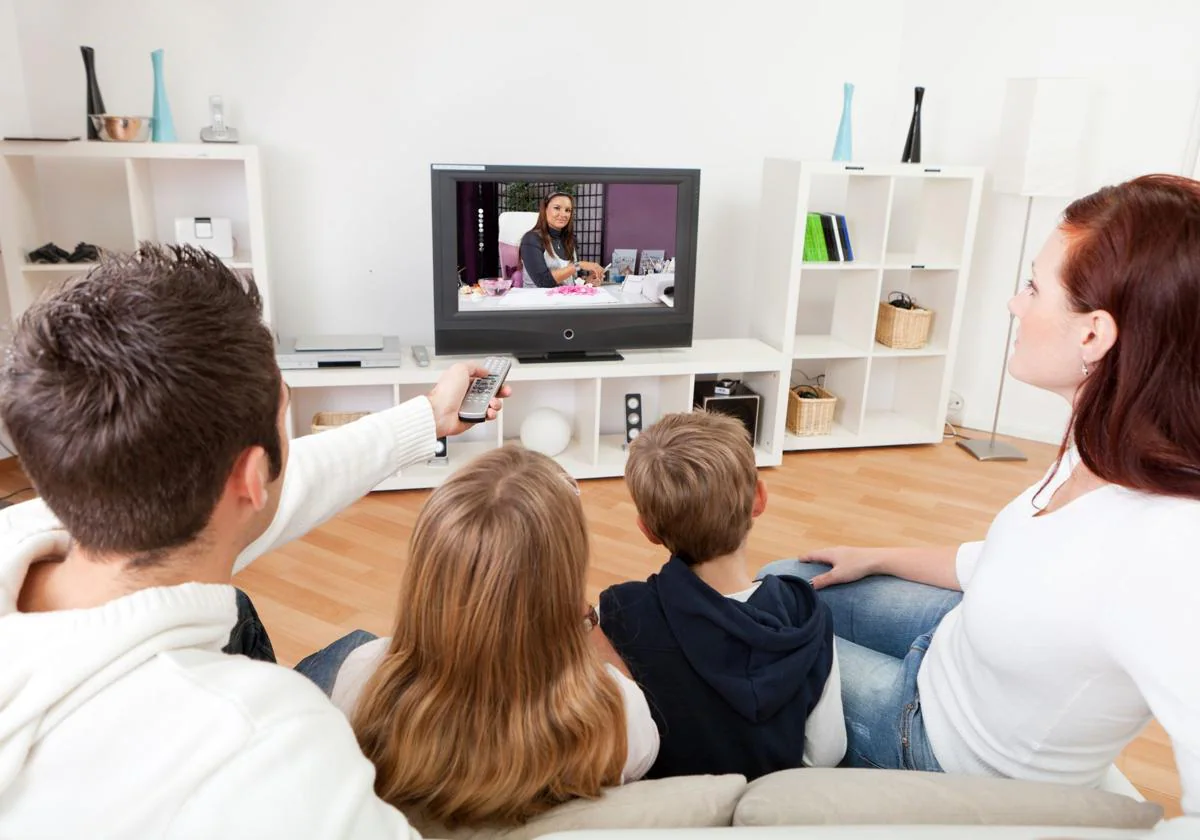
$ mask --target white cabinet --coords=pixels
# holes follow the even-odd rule
[[[836,162],[769,159],[764,163],[755,292],[751,336],[779,350],[786,359],[778,401],[786,405],[787,388],[823,377],[824,388],[839,397],[830,434],[798,437],[785,431],[786,410],[777,413],[775,433],[785,451],[845,447],[930,443],[941,441],[981,194],[983,169],[916,164],[872,165]],[[933,313],[928,344],[917,350],[895,350],[874,340],[878,306],[894,292],[903,292]],[[803,256],[807,214],[811,212],[844,214],[855,259],[842,262],[805,262]]]
[[[131,250],[141,241],[174,242],[174,218],[204,216],[230,218],[236,247],[235,256],[226,262],[235,270],[252,272],[260,289],[268,324],[273,316],[267,261],[260,166],[257,147],[245,145],[165,143],[47,142],[9,142],[0,142],[0,246],[6,294],[0,304],[10,318],[19,316],[47,287],[88,270],[89,263],[30,264],[26,253],[51,241],[70,252],[81,240],[110,250]]]
[[[776,416],[784,409],[778,402],[786,360],[781,352],[750,338],[698,341],[690,348],[623,352],[624,361],[513,365],[507,380],[514,388],[498,418],[448,441],[449,463],[410,466],[376,489],[400,489],[436,486],[474,456],[520,438],[521,423],[536,408],[553,408],[570,421],[573,433],[567,449],[556,458],[574,478],[621,477],[624,471],[624,402],[626,394],[639,393],[643,401],[643,425],[648,426],[667,413],[690,411],[697,377],[729,376],[741,379],[762,397],[762,406],[755,452],[759,466],[773,466],[782,463],[782,439],[774,434]],[[460,359],[434,356],[429,367],[417,368],[406,348],[399,368],[300,370],[284,371],[284,378],[293,390],[289,434],[309,434],[312,416],[320,410],[379,410],[427,392],[442,371]]]

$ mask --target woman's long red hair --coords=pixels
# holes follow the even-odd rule
[[[1107,482],[1150,493],[1200,499],[1200,182],[1174,175],[1148,175],[1114,186],[1106,187],[1069,205],[1060,226],[1068,243],[1061,279],[1075,312],[1107,311],[1116,322],[1119,334],[1114,345],[1094,367],[1078,391],[1068,433],[1086,467]]]

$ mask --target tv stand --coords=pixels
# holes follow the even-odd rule
[[[624,361],[624,356],[616,350],[597,350],[595,351],[553,351],[536,354],[515,354],[515,358],[522,364],[563,362],[612,361]]]

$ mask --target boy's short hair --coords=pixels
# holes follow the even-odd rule
[[[757,480],[755,456],[747,429],[741,422],[727,415],[699,411],[667,415],[631,442],[624,477],[644,526],[673,553],[692,566],[735,551],[744,542],[752,523]]]

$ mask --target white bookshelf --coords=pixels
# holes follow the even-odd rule
[[[923,164],[868,165],[852,163],[771,159],[764,162],[752,336],[780,352],[786,361],[782,370],[773,437],[783,440],[783,451],[931,443],[941,441],[980,203],[983,169],[972,167],[942,167]],[[919,350],[896,350],[874,341],[878,304],[893,291],[903,291],[934,312],[929,343]],[[838,400],[833,428],[828,435],[798,436],[785,431],[787,388],[819,377]],[[807,212],[845,214],[855,259],[849,262],[810,263],[802,261]]]
[[[0,256],[5,292],[0,307],[9,318],[16,318],[49,287],[89,270],[92,264],[30,264],[26,253],[51,241],[70,252],[80,240],[111,250],[130,250],[143,241],[173,242],[175,217],[210,216],[230,218],[237,247],[234,258],[226,262],[233,269],[252,273],[259,287],[268,324],[273,314],[267,259],[260,163],[257,146],[236,144],[65,142],[0,142]]]

